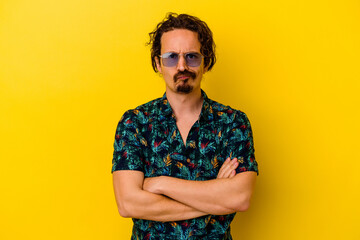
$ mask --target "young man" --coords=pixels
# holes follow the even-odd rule
[[[163,97],[149,102],[125,113],[117,126],[115,138],[112,173],[116,202],[121,216],[133,218],[134,225],[131,239],[232,239],[230,232],[230,224],[236,212],[248,210],[258,170],[254,155],[254,150],[250,123],[244,113],[209,99],[200,87],[203,74],[210,70],[215,62],[215,46],[211,32],[206,23],[193,16],[182,14],[178,15],[170,13],[150,35],[152,65],[155,71],[161,74],[165,80],[166,92]]]

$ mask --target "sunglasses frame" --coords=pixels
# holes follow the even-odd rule
[[[181,55],[182,56],[185,58],[186,65],[190,67],[199,67],[201,64],[204,58],[205,58],[201,53],[197,52],[191,52],[181,53],[171,52],[167,52],[159,56],[162,60],[162,64],[166,67],[175,67],[177,65]],[[187,58],[185,57],[190,54],[198,55],[201,59],[199,65],[193,65],[189,64]],[[164,64],[164,59],[165,59],[169,58],[171,54],[176,54],[178,57],[177,61],[173,64],[175,65],[168,65]]]

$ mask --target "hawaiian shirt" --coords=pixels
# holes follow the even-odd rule
[[[238,158],[239,164],[235,172],[254,171],[258,173],[257,161],[255,162],[253,140],[251,127],[247,116],[242,112],[216,102],[208,98],[204,91],[202,91],[203,101],[202,109],[199,118],[192,127],[184,144],[176,123],[176,119],[165,93],[163,97],[151,101],[125,113],[119,122],[116,130],[112,163],[112,171],[123,170],[131,170],[142,171],[145,177],[168,176],[189,180],[200,181],[215,179],[219,170],[226,158]],[[236,213],[225,215],[209,215],[182,221],[161,222],[139,219],[133,219],[134,224],[131,239],[169,239],[173,240],[180,239],[232,239],[230,232],[230,224]]]

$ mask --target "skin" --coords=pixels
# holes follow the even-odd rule
[[[120,215],[123,217],[127,217],[157,221],[176,221],[190,219],[210,214],[159,194],[151,192],[150,189],[146,190],[142,186],[146,183],[144,179],[151,180],[149,179],[156,180],[156,178],[144,178],[144,174],[139,171],[122,170],[113,172],[113,184],[116,201]],[[218,178],[225,179],[234,176],[234,169],[238,166],[237,162],[231,162],[229,158],[222,166],[219,172],[223,174],[218,174]],[[225,213],[235,212],[231,209],[224,208],[221,210]],[[147,187],[152,188],[153,184],[149,181]]]
[[[238,174],[231,178],[221,178],[205,181],[195,181],[179,179],[171,177],[163,176],[145,179],[143,187],[144,190],[158,194],[162,194],[196,209],[214,215],[220,215],[245,211],[249,208],[251,195],[252,195],[256,177],[256,172],[244,172]]]
[[[209,181],[193,181],[164,176],[149,178],[144,178],[143,172],[122,170],[113,173],[113,182],[115,195],[120,215],[126,217],[162,221],[174,221],[194,218],[209,214],[221,215],[248,210],[252,193],[255,185],[256,172],[245,172],[236,174],[235,170],[238,165],[237,159],[226,159],[220,169],[217,178]],[[198,67],[190,67],[186,65],[185,59],[181,56],[176,67],[164,67],[159,58],[156,58],[157,68],[165,80],[167,98],[174,112],[177,126],[185,144],[189,132],[194,123],[198,120],[201,111],[203,100],[201,96],[201,79],[207,70],[203,63]],[[191,52],[200,52],[201,46],[196,33],[182,29],[176,29],[169,32],[164,33],[161,39],[161,54],[168,52],[186,53]],[[178,91],[179,86],[190,86],[192,90],[188,93]],[[194,78],[182,74],[185,70],[196,74]]]

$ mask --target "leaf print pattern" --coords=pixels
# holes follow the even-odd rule
[[[183,179],[201,181],[215,179],[221,166],[227,157],[238,158],[239,165],[235,172],[252,171],[258,172],[257,162],[255,160],[252,131],[249,121],[244,113],[209,99],[202,90],[204,101],[199,119],[191,128],[185,146],[177,128],[175,117],[165,95],[161,98],[156,99],[124,113],[118,124],[115,135],[114,148],[112,163],[112,171],[125,170],[143,171],[145,177],[169,176]],[[173,240],[180,239],[232,239],[230,232],[230,224],[236,214],[226,215],[209,215],[189,220],[168,222],[161,222],[138,219],[133,219],[134,224],[131,239],[169,239]]]

